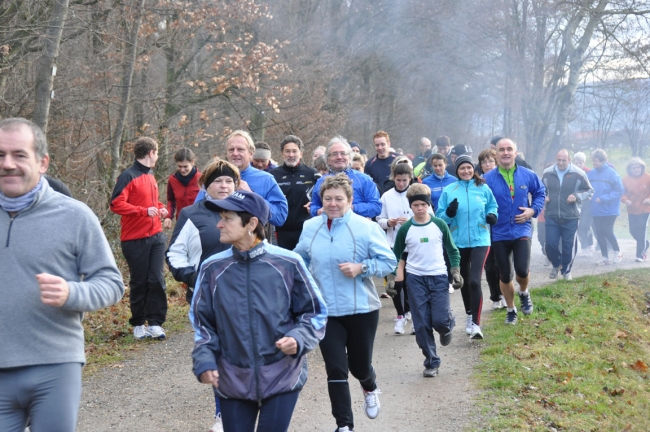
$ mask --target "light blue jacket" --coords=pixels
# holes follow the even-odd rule
[[[491,242],[489,226],[486,221],[486,216],[491,213],[498,216],[498,205],[492,192],[486,184],[477,187],[473,179],[469,181],[459,180],[445,187],[439,200],[437,216],[449,225],[453,240],[458,248],[467,248],[483,246],[490,246]],[[456,216],[451,218],[446,214],[446,210],[453,199],[457,199],[459,204]]]
[[[244,171],[240,171],[241,179],[247,182],[251,190],[265,199],[270,208],[271,214],[269,219],[269,223],[275,226],[282,226],[286,221],[288,214],[288,204],[285,196],[272,175],[267,172],[259,170],[249,165]],[[204,199],[206,193],[204,188],[201,188],[195,200],[195,203]]]
[[[446,170],[442,179],[440,178],[434,173],[423,179],[422,183],[428,186],[431,190],[431,198],[434,209],[437,215],[439,206],[438,202],[442,193],[444,188],[458,180],[457,178],[451,175],[447,171]]]
[[[591,208],[592,216],[596,217],[607,216],[616,216],[620,215],[620,201],[624,191],[621,179],[617,172],[606,163],[599,168],[593,168],[587,175],[594,191],[591,201]],[[601,202],[595,202],[598,198]]]
[[[342,316],[372,312],[381,307],[381,302],[371,278],[384,276],[392,272],[397,264],[394,254],[389,246],[384,233],[378,224],[356,214],[352,211],[347,211],[343,216],[332,220],[331,229],[327,226],[327,217],[324,213],[305,222],[299,242],[294,251],[300,255],[311,270],[327,306],[328,316]],[[337,265],[345,262],[367,264],[368,270],[354,278],[345,277]]]

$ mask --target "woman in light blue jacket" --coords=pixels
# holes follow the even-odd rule
[[[353,192],[350,179],[343,173],[325,178],[319,191],[324,210],[322,214],[305,222],[299,242],[295,250],[303,259],[311,271],[321,291],[328,310],[328,319],[325,336],[320,345],[326,368],[329,394],[333,413],[339,431],[353,430],[354,426],[348,380],[348,371],[360,381],[364,396],[364,409],[367,416],[372,419],[376,418],[380,409],[375,373],[372,363],[372,352],[381,303],[371,277],[385,277],[395,269],[397,262],[382,230],[379,225],[363,217],[353,213]]]
[[[436,215],[448,223],[454,241],[459,250],[461,256],[460,269],[464,282],[461,292],[467,316],[466,325],[466,331],[472,339],[482,339],[483,335],[480,325],[480,317],[483,299],[481,287],[481,277],[485,261],[491,243],[489,225],[496,223],[498,206],[492,192],[483,179],[475,172],[471,157],[467,155],[461,155],[455,161],[456,174],[459,180],[445,187],[440,198]]]

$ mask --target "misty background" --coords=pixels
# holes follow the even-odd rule
[[[133,161],[129,144],[141,134],[158,139],[161,157],[155,169],[160,180],[173,171],[172,154],[181,147],[190,147],[199,155],[199,168],[215,155],[223,155],[224,137],[234,129],[245,129],[270,144],[279,160],[279,143],[286,134],[299,135],[308,147],[305,156],[337,134],[358,142],[373,155],[372,136],[378,129],[389,132],[392,146],[417,156],[420,137],[450,136],[452,144],[469,144],[477,155],[495,134],[513,137],[529,163],[539,170],[563,146],[574,151],[629,146],[633,155],[644,156],[650,138],[649,1],[455,0],[272,0],[267,2],[243,0],[192,1],[152,0],[95,1],[73,0],[1,0],[0,5],[0,117],[21,116],[31,118],[46,129],[52,158],[50,173],[69,184],[74,194],[100,214],[107,214],[107,200],[116,174]]]

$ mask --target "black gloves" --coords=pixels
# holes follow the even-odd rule
[[[493,225],[497,223],[497,217],[495,214],[491,213],[490,212],[487,216],[486,214],[486,221],[489,225]]]
[[[446,215],[451,218],[455,217],[457,213],[458,208],[459,204],[456,198],[451,202],[446,210]]]

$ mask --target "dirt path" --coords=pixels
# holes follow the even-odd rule
[[[389,299],[384,299],[375,346],[374,359],[381,395],[382,410],[377,420],[370,420],[363,414],[361,390],[355,380],[351,380],[356,431],[458,431],[479,421],[479,413],[471,407],[476,391],[470,377],[479,359],[480,342],[469,341],[464,331],[464,314],[460,291],[450,296],[457,323],[451,345],[437,348],[442,360],[439,376],[430,380],[422,377],[422,355],[415,342],[414,336],[393,334],[394,307]],[[129,360],[103,370],[84,382],[78,430],[85,432],[115,431],[168,432],[206,431],[211,424],[214,407],[212,392],[208,386],[199,384],[191,372],[192,335],[189,330],[159,343],[153,343]],[[309,356],[310,378],[300,397],[289,431],[333,431],[336,425],[330,413],[324,366],[320,354],[317,350]],[[577,257],[572,273],[575,277],[612,271],[618,268],[649,268],[650,263],[634,263],[634,242],[622,239],[623,262],[617,266],[596,267],[596,257]],[[549,267],[544,267],[539,245],[535,240],[531,268],[531,286],[536,287],[553,281],[548,279]],[[484,283],[484,315],[492,314],[488,288]],[[485,338],[490,338],[490,327],[483,325]],[[500,317],[490,325],[503,325]]]

